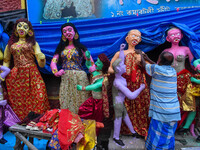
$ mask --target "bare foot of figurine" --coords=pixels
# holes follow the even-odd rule
[[[123,0],[119,0],[119,4],[122,5],[123,5]]]

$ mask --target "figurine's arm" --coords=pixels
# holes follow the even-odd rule
[[[195,70],[199,71],[200,73],[200,59],[198,59],[194,61],[193,64],[195,68]]]
[[[118,51],[111,60],[110,63],[110,65],[108,69],[108,73],[114,73],[114,71],[112,67],[112,63],[117,59],[119,58],[119,51]]]
[[[197,84],[200,84],[200,80],[193,77],[190,78],[191,82],[193,82]]]
[[[194,68],[191,63],[194,57],[189,48],[188,47],[186,51],[189,58],[190,65],[194,70]]]
[[[1,73],[0,74],[0,78],[3,82],[4,81],[6,76],[10,73],[10,69],[8,67],[4,66],[1,66],[0,64],[0,70],[4,71]]]
[[[135,99],[145,87],[145,84],[141,84],[140,86],[141,87],[136,90],[132,92],[125,86],[122,84],[121,83],[121,82],[116,83],[118,84],[114,84],[115,87],[122,92],[125,96],[131,100]]]
[[[3,60],[3,53],[0,49],[0,60]]]
[[[77,90],[81,91],[82,90],[90,91],[95,90],[102,87],[102,83],[104,79],[103,78],[98,80],[93,84],[89,85],[85,87],[81,86],[82,85],[77,85]]]
[[[66,73],[65,72],[63,69],[62,69],[58,71],[57,67],[57,63],[59,58],[59,54],[55,54],[52,59],[51,62],[50,67],[52,71],[53,74],[57,77],[61,76]]]
[[[91,55],[89,51],[86,51],[85,54],[86,60],[85,64],[88,69],[92,66],[91,61],[90,57],[91,59]]]
[[[33,47],[37,61],[39,66],[42,68],[44,67],[46,63],[46,59],[44,54],[42,53],[38,43],[36,41],[36,43]]]
[[[11,54],[9,49],[8,46],[8,44],[5,49],[4,53],[3,66],[9,67],[11,58]]]

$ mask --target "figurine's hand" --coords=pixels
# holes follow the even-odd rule
[[[45,61],[45,55],[42,53],[38,53],[37,56],[37,58],[41,61]]]
[[[122,43],[120,46],[120,51],[124,50],[126,45],[127,44]]]
[[[64,73],[65,75],[65,71],[62,69],[60,70],[54,74],[56,77],[59,77],[63,75]]]
[[[141,84],[140,87],[142,90],[145,88],[145,84]]]
[[[196,71],[200,72],[200,64],[198,64],[195,68]]]
[[[82,90],[82,86],[81,85],[77,85],[77,90],[80,91]]]
[[[90,51],[87,50],[85,53],[86,58],[89,59],[90,59],[90,54],[91,56]]]

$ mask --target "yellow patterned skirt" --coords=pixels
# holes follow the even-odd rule
[[[65,74],[61,77],[61,81],[59,94],[60,108],[63,109],[68,109],[73,112],[73,113],[78,114],[78,110],[82,103],[86,100],[91,96],[91,93],[88,91],[78,91],[77,89],[77,85],[80,85],[85,86],[89,85],[89,81],[86,72],[85,72],[81,70],[65,70]]]

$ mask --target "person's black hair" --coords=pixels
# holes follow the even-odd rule
[[[72,23],[66,23],[62,25],[61,30],[62,35],[63,35],[62,31],[64,27],[65,28],[66,26],[70,26],[74,29],[75,33],[79,36],[78,37],[77,39],[73,38],[73,43],[78,52],[79,56],[83,56],[82,50],[84,53],[87,49],[84,45],[80,43],[79,33],[78,32],[74,24]],[[55,54],[59,54],[59,58],[58,63],[60,66],[62,63],[61,53],[64,49],[69,43],[68,39],[65,40],[67,41],[63,41],[62,38],[62,36],[61,37],[60,41],[56,49]],[[82,65],[84,62],[83,60]]]
[[[173,54],[169,52],[162,52],[160,55],[160,60],[159,64],[164,65],[172,65],[174,58]]]

